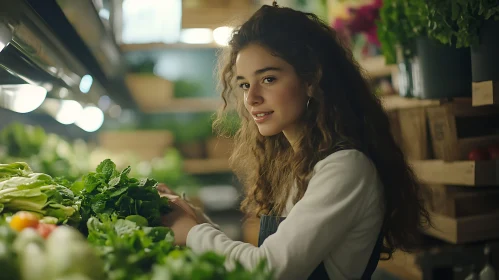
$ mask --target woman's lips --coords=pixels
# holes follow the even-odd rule
[[[262,123],[269,119],[272,116],[273,112],[274,111],[269,111],[271,112],[263,112],[253,113],[253,117],[256,123]]]

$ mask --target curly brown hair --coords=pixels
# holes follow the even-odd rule
[[[302,198],[307,188],[308,181],[315,164],[337,150],[354,148],[366,154],[375,165],[384,187],[384,200],[385,212],[382,230],[385,237],[384,253],[390,257],[397,248],[408,252],[415,247],[422,228],[431,222],[423,200],[421,187],[391,133],[389,121],[378,97],[374,94],[366,75],[354,59],[350,50],[341,43],[334,30],[313,14],[297,11],[289,8],[275,7],[264,5],[248,20],[233,32],[229,45],[223,52],[219,66],[221,94],[225,104],[218,114],[213,128],[223,133],[220,128],[227,113],[234,109],[240,114],[241,126],[234,137],[235,144],[230,160],[231,167],[245,187],[246,196],[241,205],[241,210],[254,215],[282,213],[292,185],[295,181],[298,191],[294,199],[295,203]],[[250,44],[259,44],[292,65],[300,78],[313,86],[313,92],[304,121],[306,125],[298,141],[299,148],[294,152],[283,133],[263,138],[245,107],[241,95],[234,94],[236,58],[239,52]]]

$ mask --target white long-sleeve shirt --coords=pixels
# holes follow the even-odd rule
[[[313,174],[303,198],[294,205],[290,196],[285,214],[286,218],[280,225],[276,233],[268,237],[260,247],[238,241],[234,241],[208,223],[197,225],[190,230],[187,237],[187,245],[196,252],[215,251],[226,256],[229,268],[231,261],[237,260],[249,269],[253,269],[262,258],[266,258],[270,268],[275,270],[277,279],[306,279],[323,260],[329,279],[339,280],[346,279],[360,279],[364,271],[376,242],[382,224],[383,216],[382,196],[383,188],[374,164],[364,154],[357,150],[343,150],[334,153],[317,163],[314,167]]]

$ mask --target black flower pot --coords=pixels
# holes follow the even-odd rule
[[[472,75],[472,81],[477,82],[499,80],[499,22],[492,19],[483,22],[483,24],[479,30],[479,45],[471,47]]]
[[[457,97],[471,97],[472,93],[471,64],[470,48],[456,48],[425,37],[421,37],[416,40],[417,45],[416,50],[417,54],[412,61],[413,92],[415,97],[423,99],[437,99]]]
[[[398,47],[396,48],[397,56],[397,62],[398,74],[397,78],[398,88],[399,95],[403,97],[414,97],[413,92],[413,88],[412,81],[413,83],[412,72],[412,67],[410,58],[404,56],[402,48]]]

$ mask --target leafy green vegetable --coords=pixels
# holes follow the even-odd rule
[[[15,176],[25,176],[31,173],[32,173],[32,171],[28,164],[23,162],[14,162],[16,163],[4,164],[0,164],[0,182],[8,179]]]
[[[5,212],[14,212],[24,210],[39,213],[43,215],[56,218],[59,223],[76,222],[79,220],[79,215],[74,204],[74,196],[71,190],[64,186],[57,184],[49,175],[41,173],[33,173],[28,165],[22,161],[17,163],[5,164],[0,165],[0,213]]]
[[[117,215],[118,218],[123,219],[133,215],[139,215],[146,219],[148,225],[157,226],[161,224],[161,215],[169,212],[168,199],[159,195],[157,188],[157,181],[150,179],[144,179],[140,180],[127,177],[132,168],[128,167],[119,173],[116,169],[116,165],[110,159],[106,159],[96,168],[96,172],[92,172],[84,176],[83,181],[84,185],[81,191],[78,195],[81,199],[81,205],[80,210],[85,223],[91,217],[99,217],[104,214],[111,215]]]
[[[99,250],[100,256],[104,259],[106,264],[105,269],[108,274],[108,279],[114,280],[125,279],[135,279],[150,272],[152,268],[153,264],[163,264],[166,256],[173,247],[173,235],[170,229],[163,227],[140,227],[136,223],[129,220],[119,219],[115,216],[101,215],[100,220],[92,216],[88,221],[87,225],[89,233],[87,240]]]
[[[108,279],[113,280],[138,279],[144,279],[162,280],[166,279],[177,280],[189,279],[198,280],[216,280],[220,279],[241,280],[271,280],[274,272],[266,270],[266,261],[264,260],[252,271],[245,269],[241,264],[237,263],[235,269],[228,271],[225,266],[225,257],[213,252],[208,252],[198,255],[188,248],[173,247],[173,236],[171,230],[165,227],[141,227],[129,220],[117,219],[117,217],[105,215],[101,217],[102,222],[94,216],[88,220],[88,226],[89,232],[88,241],[98,248],[101,257],[105,260]]]
[[[231,270],[227,270],[225,266],[225,257],[212,252],[208,252],[198,255],[192,252],[190,249],[185,248],[183,249],[176,249],[169,253],[164,263],[153,266],[152,280],[168,279],[177,280],[185,279],[208,280],[222,279],[233,280],[268,280],[273,279],[273,271],[266,270],[266,261],[262,260],[253,271],[244,268],[241,264],[236,262],[235,268]]]
[[[16,234],[7,224],[4,220],[0,218],[0,263],[1,279],[11,279],[13,280],[20,279],[20,273],[19,269],[18,258],[16,254],[11,245],[16,238]]]
[[[7,149],[8,154],[14,157],[29,157],[33,155],[33,154],[37,154],[40,149],[45,141],[47,136],[44,130],[39,126],[29,126],[19,123],[13,123],[3,129],[0,133],[0,144],[3,144]]]

